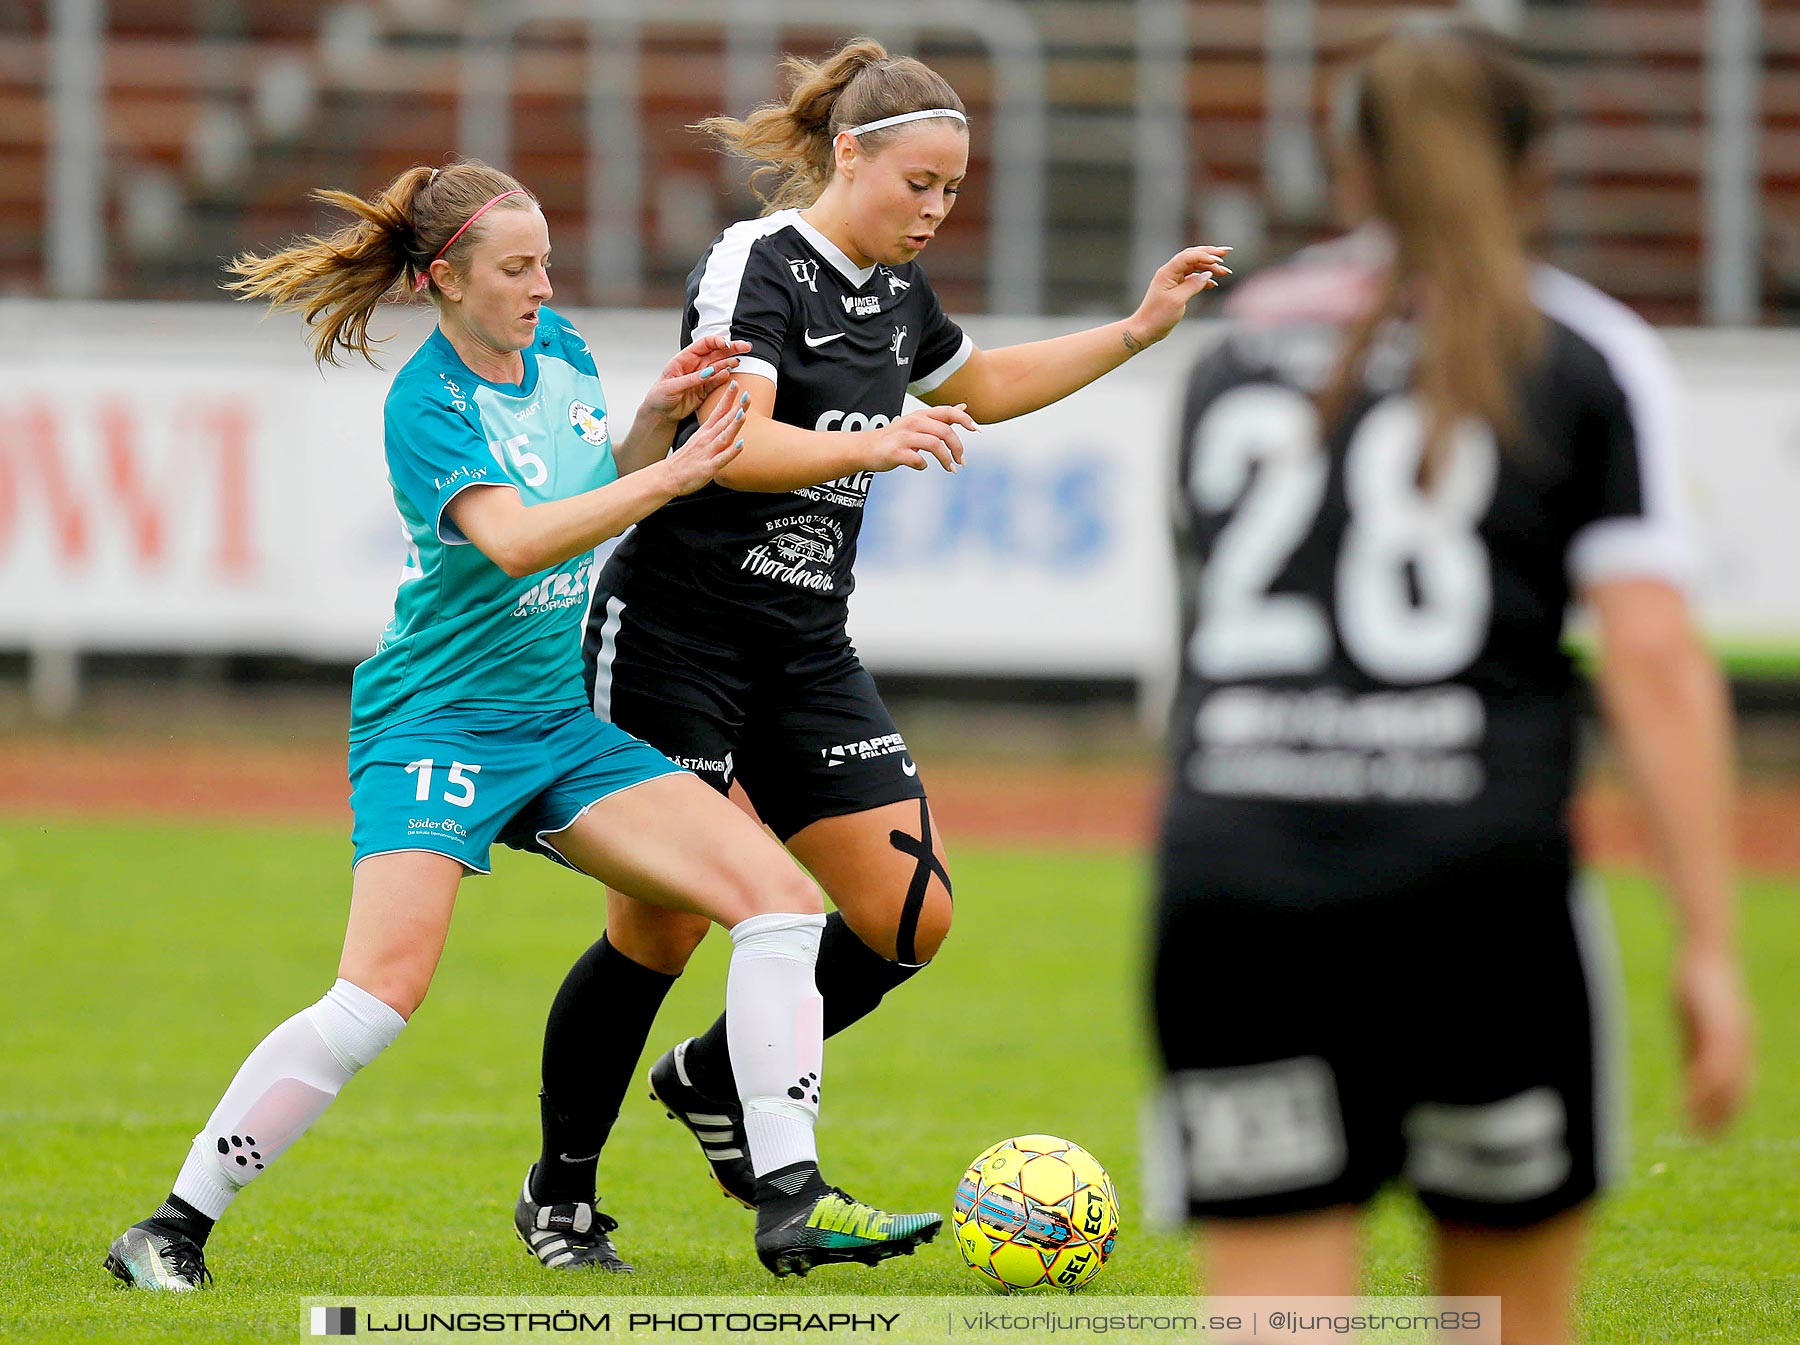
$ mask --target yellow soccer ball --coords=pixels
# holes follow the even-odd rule
[[[951,1223],[965,1262],[986,1283],[1005,1292],[1072,1292],[1091,1282],[1114,1252],[1119,1225],[1118,1204],[1112,1181],[1097,1159],[1079,1146],[1058,1137],[1034,1133],[1005,1139],[982,1152],[965,1171],[956,1192]]]

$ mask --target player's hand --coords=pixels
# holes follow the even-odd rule
[[[729,383],[726,396],[721,397],[711,413],[685,442],[663,460],[660,466],[674,495],[687,495],[712,481],[743,449],[743,425],[749,399],[734,380]]]
[[[1155,273],[1137,310],[1128,321],[1128,331],[1133,342],[1146,347],[1166,337],[1184,317],[1187,303],[1203,290],[1215,287],[1220,277],[1232,274],[1224,264],[1224,256],[1233,249],[1223,246],[1195,246],[1178,253]]]
[[[904,415],[883,428],[861,432],[868,436],[868,451],[865,461],[866,470],[882,472],[901,466],[923,471],[932,459],[936,459],[946,471],[955,472],[963,462],[965,450],[958,429],[979,431],[979,426],[966,410],[966,403],[929,407]]]
[[[643,399],[643,409],[670,424],[675,424],[695,412],[737,367],[739,357],[752,349],[749,342],[727,340],[724,336],[715,334],[697,339],[669,361]]]
[[[1735,959],[1723,953],[1680,953],[1674,967],[1674,992],[1683,1045],[1686,1112],[1692,1129],[1706,1136],[1724,1129],[1740,1109],[1749,1091],[1753,1050],[1751,1011]]]

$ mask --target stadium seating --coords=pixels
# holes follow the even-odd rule
[[[213,292],[220,258],[324,223],[304,194],[318,184],[369,190],[409,163],[439,156],[457,144],[461,3],[416,1],[331,9],[255,0],[206,7],[175,0],[111,7],[103,72],[107,254],[104,294],[115,297],[192,297]],[[1541,0],[1528,6],[1523,36],[1556,76],[1564,119],[1545,252],[1661,321],[1696,321],[1703,275],[1701,170],[1706,157],[1705,7],[1688,0]],[[544,22],[520,29],[512,65],[512,168],[541,195],[558,232],[557,281],[571,301],[672,305],[700,247],[723,223],[754,210],[741,175],[684,127],[723,106],[727,81],[724,34],[716,28],[647,24],[642,33],[640,117],[645,128],[644,283],[637,292],[600,292],[585,273],[587,39],[578,24]],[[1131,274],[1136,6],[1095,0],[1016,0],[1041,34],[1049,99],[1046,294],[1052,311],[1115,310],[1143,279]],[[1228,224],[1247,253],[1284,251],[1329,227],[1322,196],[1279,199],[1266,184],[1267,7],[1253,0],[1190,2],[1184,87],[1195,232]],[[49,40],[43,31],[0,31],[0,293],[43,291]],[[1761,123],[1763,315],[1779,321],[1800,298],[1800,0],[1765,0]],[[921,32],[915,47],[963,92],[976,126],[970,179],[955,222],[931,250],[932,278],[953,310],[985,308],[995,79],[984,51],[967,35]],[[1439,7],[1316,0],[1314,34],[1319,71],[1357,37],[1398,12]],[[842,33],[786,28],[783,45],[820,52]],[[1321,74],[1312,105],[1321,130],[1329,94]]]

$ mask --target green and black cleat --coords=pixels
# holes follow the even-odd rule
[[[816,1266],[840,1263],[859,1263],[871,1265],[895,1256],[913,1254],[917,1247],[933,1240],[943,1224],[938,1214],[893,1214],[859,1202],[837,1188],[829,1188],[814,1201],[766,1224],[760,1219],[755,1241],[761,1262],[776,1276],[803,1275]]]

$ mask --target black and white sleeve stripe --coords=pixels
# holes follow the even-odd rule
[[[1571,329],[1602,355],[1622,395],[1629,424],[1627,438],[1634,459],[1613,475],[1628,483],[1611,491],[1600,514],[1580,527],[1572,538],[1566,560],[1570,581],[1577,587],[1619,578],[1655,578],[1686,586],[1698,570],[1698,555],[1683,494],[1681,460],[1686,429],[1673,359],[1652,328],[1629,309],[1574,276],[1543,266],[1534,274],[1533,297],[1547,315]]]
[[[974,342],[964,332],[956,349],[950,356],[924,376],[910,383],[907,390],[916,396],[923,397],[937,389],[964,366],[974,351]]]
[[[738,223],[724,230],[708,254],[693,296],[693,338],[715,335],[751,342],[752,351],[739,357],[738,371],[778,381],[777,362],[785,329],[785,298],[769,278],[753,273],[749,268],[755,243],[789,224],[791,210]]]

